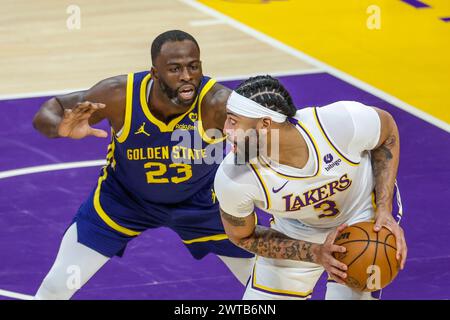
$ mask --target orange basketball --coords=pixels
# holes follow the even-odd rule
[[[394,235],[388,229],[383,228],[377,233],[373,231],[374,226],[374,222],[361,222],[348,227],[335,239],[335,244],[346,247],[347,251],[344,253],[334,253],[334,257],[348,266],[346,284],[353,289],[360,291],[370,292],[382,289],[392,282],[397,275],[399,270],[399,264],[396,258],[396,240]]]

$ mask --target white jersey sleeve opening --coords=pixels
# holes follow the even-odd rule
[[[378,143],[380,137],[381,127],[381,122],[377,112],[373,108],[358,102],[352,101],[340,101],[320,108],[319,107],[318,112],[323,127],[331,141],[336,147],[341,152],[347,156],[352,160],[357,162],[361,157],[362,152],[373,149]]]
[[[235,165],[229,160],[233,155],[228,155],[219,167],[215,177],[214,187],[215,193],[220,205],[221,209],[228,214],[238,217],[245,217],[253,213],[255,206],[255,202],[261,200],[261,192],[254,180],[254,178],[246,165]]]

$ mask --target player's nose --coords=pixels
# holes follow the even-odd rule
[[[226,121],[224,125],[223,132],[226,136],[228,140],[233,141],[235,140],[235,131],[228,123],[228,121]]]
[[[187,67],[184,67],[182,70],[181,74],[180,75],[180,79],[183,81],[188,82],[192,80],[192,76],[189,71]]]

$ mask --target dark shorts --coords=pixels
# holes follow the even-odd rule
[[[170,228],[177,233],[194,258],[201,259],[209,253],[232,257],[251,258],[252,254],[236,246],[228,240],[221,221],[218,203],[215,199],[212,189],[206,189],[200,192],[185,202],[174,204],[160,204],[145,202],[137,199],[120,188],[103,183],[101,189],[97,187],[80,207],[73,221],[77,223],[78,237],[79,242],[108,257],[116,256],[122,256],[129,241],[145,230],[164,226]]]

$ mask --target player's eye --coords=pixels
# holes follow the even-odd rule
[[[191,70],[196,71],[199,69],[199,65],[197,64],[193,64],[195,65],[191,65]]]
[[[175,66],[177,67],[173,67],[169,68],[169,71],[172,72],[179,72],[180,68],[181,67]]]
[[[230,124],[234,126],[235,125],[237,124],[237,121],[230,117],[228,119]]]

